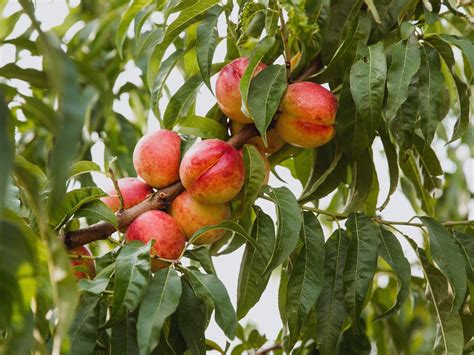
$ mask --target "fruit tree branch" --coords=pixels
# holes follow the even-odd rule
[[[128,209],[116,213],[119,231],[125,231],[129,224],[136,218],[142,214],[150,210],[156,210],[165,209],[180,193],[184,191],[184,187],[180,181],[169,186],[157,191],[142,202]],[[106,239],[117,230],[114,225],[105,222],[100,222],[78,230],[66,232],[61,237],[66,245],[69,249],[84,245],[99,240]],[[248,139],[258,134],[257,129],[253,125],[245,128],[229,139],[228,143],[237,149],[241,148]]]

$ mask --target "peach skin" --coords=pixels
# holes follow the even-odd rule
[[[234,198],[238,194],[244,183],[245,179],[245,170],[242,158],[237,150],[229,144],[223,141],[216,139],[209,139],[197,143],[186,152],[181,162],[179,173],[183,185],[193,198],[202,203],[209,204],[217,204],[227,202]]]
[[[136,178],[123,178],[117,180],[118,185],[123,198],[124,205],[124,209],[127,209],[143,201],[153,191],[151,187],[145,183]],[[118,211],[120,207],[120,203],[117,192],[112,184],[104,191],[109,195],[100,199],[114,211],[114,212]]]
[[[140,139],[135,148],[133,154],[133,163],[139,177],[143,179],[147,184],[155,188],[163,188],[179,180],[179,167],[181,143],[180,137],[174,132],[162,129],[157,131],[148,133]]]
[[[156,210],[152,210],[144,213],[135,219],[128,227],[126,233],[126,241],[128,242],[136,240],[147,243],[154,238],[155,243],[150,253],[165,259],[175,260],[179,258],[185,246],[186,240],[185,236],[175,219],[163,211]],[[167,266],[166,264],[156,259],[152,259],[152,272]]]
[[[280,106],[281,112],[276,124],[276,128],[278,133],[283,140],[295,146],[307,148],[314,148],[325,144],[333,138],[335,133],[334,125],[337,108],[337,100],[332,93],[320,85],[310,82],[299,82],[290,84]]]
[[[189,192],[185,191],[178,196],[171,204],[169,212],[172,217],[178,222],[186,237],[189,240],[194,233],[200,229],[207,226],[214,225],[231,218],[231,213],[228,204],[203,204],[192,198]],[[203,234],[196,240],[192,243],[197,245],[210,244],[221,238],[225,233],[225,231],[216,229],[208,231]]]
[[[81,279],[88,278],[92,279],[95,277],[96,273],[95,260],[91,259],[83,258],[85,259],[71,259],[71,264],[73,267],[73,273],[76,279],[80,280]],[[80,246],[69,250],[69,253],[73,255],[92,256],[92,254],[89,249],[85,246]]]

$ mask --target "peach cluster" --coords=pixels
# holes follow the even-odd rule
[[[254,137],[249,143],[254,144],[268,154],[274,153],[282,147],[285,142],[295,146],[307,148],[314,148],[328,143],[335,135],[334,127],[337,108],[337,100],[333,94],[322,86],[312,82],[296,82],[289,85],[279,107],[279,116],[276,121],[275,128],[271,128],[267,133],[267,147],[260,137]],[[240,91],[240,81],[246,70],[249,62],[248,58],[238,58],[225,66],[219,74],[216,85],[216,96],[220,109],[230,120],[231,132],[238,132],[245,125],[253,122],[242,110],[242,99]],[[253,76],[257,75],[267,66],[261,62],[254,70]]]
[[[155,241],[150,254],[158,256],[162,259],[175,260],[180,257],[188,240],[200,229],[207,226],[214,225],[231,218],[231,211],[229,203],[240,192],[245,180],[245,168],[241,153],[228,143],[217,139],[209,139],[198,142],[181,157],[181,138],[174,132],[162,129],[145,135],[138,141],[133,154],[133,161],[138,177],[118,179],[117,184],[123,199],[123,208],[128,209],[145,200],[153,191],[170,185],[180,180],[186,190],[175,198],[167,211],[149,211],[140,215],[128,226],[125,235],[127,241],[137,240],[146,243],[151,240]],[[112,183],[105,191],[108,195],[100,199],[114,211],[120,210],[120,199],[115,187]],[[213,243],[224,235],[225,230],[209,230],[192,242],[199,245]],[[152,259],[152,270],[156,270],[166,265],[158,259]]]

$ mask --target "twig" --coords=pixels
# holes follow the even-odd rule
[[[110,167],[109,166],[108,172],[113,183],[116,193],[117,193],[120,205],[119,210],[119,214],[123,212],[124,208],[124,201],[123,196],[119,187],[118,182],[115,176],[115,174],[112,168]]]
[[[70,254],[67,256],[71,259],[86,259],[95,260],[96,258],[95,256],[85,255],[74,254]]]
[[[260,348],[256,353],[256,355],[265,355],[269,353],[274,350],[278,350],[282,349],[282,345],[277,343],[274,344],[266,348],[260,350]]]
[[[184,191],[184,187],[180,181],[158,191],[150,196],[142,202],[130,208],[117,213],[118,230],[123,232],[133,220],[142,214],[150,210],[156,210],[165,209],[180,193]],[[60,236],[68,248],[70,249],[96,241],[106,239],[117,230],[113,225],[106,222],[100,222],[78,230],[68,232]],[[228,143],[238,149],[242,147],[248,139],[258,134],[256,127],[252,125],[245,128],[229,139]]]

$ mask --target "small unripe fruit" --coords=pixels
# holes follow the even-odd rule
[[[186,236],[188,240],[195,232],[204,227],[217,224],[223,221],[230,219],[231,213],[228,204],[203,204],[192,198],[189,192],[185,191],[178,196],[172,203],[169,211],[171,216],[175,218]],[[192,243],[197,245],[210,244],[221,238],[225,234],[224,230],[215,229],[205,232]]]
[[[133,158],[133,163],[139,177],[143,179],[147,184],[155,188],[163,188],[179,180],[179,168],[181,140],[179,136],[174,132],[163,129],[153,132],[147,134],[141,138],[134,149]]]
[[[243,161],[238,151],[228,143],[217,139],[207,139],[196,144],[187,151],[182,160],[180,167],[180,177],[184,186],[194,199],[202,203],[211,204],[224,203],[231,200],[238,194],[244,183],[245,179],[245,170]]]
[[[124,209],[127,209],[145,200],[148,195],[152,193],[152,189],[150,186],[136,178],[124,178],[117,180],[118,185],[123,198]],[[105,191],[109,196],[101,198],[102,202],[109,206],[114,212],[119,210],[120,206],[119,198],[114,186],[113,185],[108,187]]]
[[[140,241],[146,244],[151,240],[155,240],[155,243],[151,250],[151,255],[156,255],[164,259],[177,260],[184,249],[186,240],[182,231],[174,218],[162,211],[152,210],[144,213],[135,219],[128,227],[126,233],[126,240],[129,242],[136,240]],[[156,259],[151,259],[152,271],[155,271],[166,266],[166,264]]]
[[[300,82],[289,85],[281,104],[281,112],[276,125],[277,131],[281,138],[288,143],[299,147],[312,148],[324,145],[332,139],[335,133],[334,125],[337,108],[337,100],[332,93],[320,85],[310,82]]]
[[[83,258],[85,259],[78,258],[76,259],[71,259],[71,264],[73,267],[73,273],[76,279],[81,279],[88,278],[92,279],[95,277],[96,273],[95,261],[93,259]],[[69,250],[68,252],[73,255],[92,256],[90,250],[85,246],[80,246]]]
[[[216,84],[216,98],[219,106],[222,112],[231,119],[243,123],[252,123],[252,120],[241,111],[242,103],[242,99],[240,91],[240,81],[249,63],[249,58],[243,57],[234,60],[230,63],[223,67],[219,74]],[[263,63],[260,63],[254,70],[253,76],[255,76],[267,66]]]

